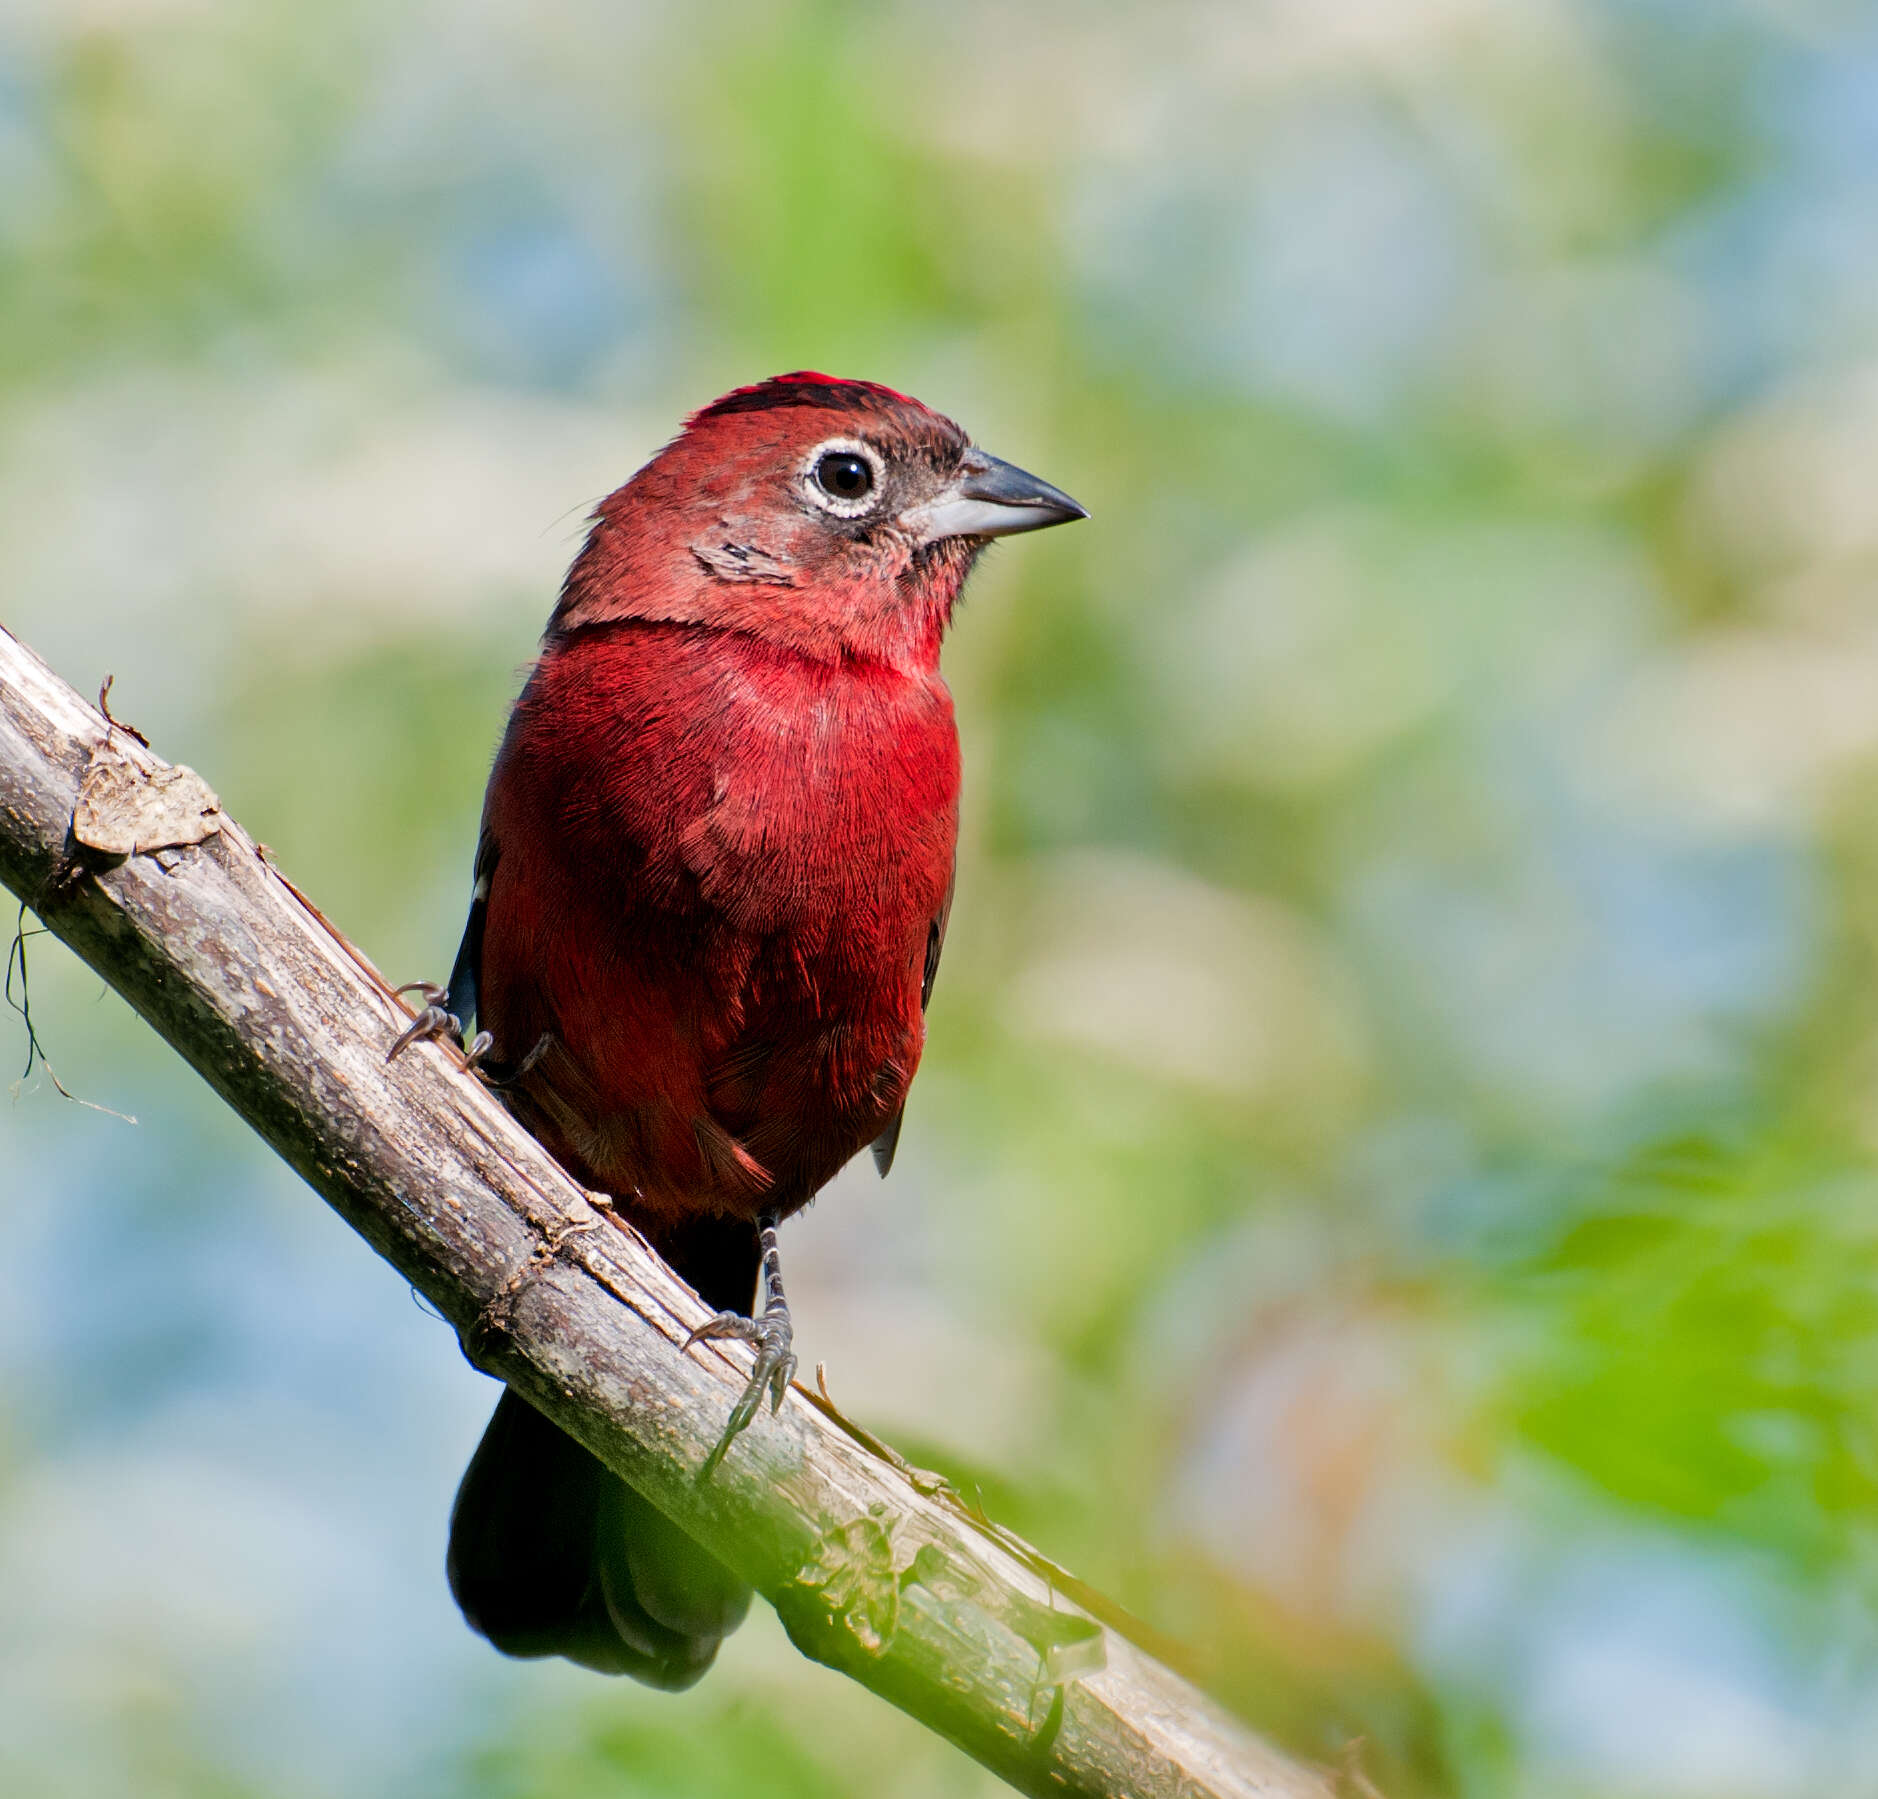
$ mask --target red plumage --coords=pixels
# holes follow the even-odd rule
[[[486,801],[471,920],[448,992],[407,1038],[478,1019],[483,1057],[509,1104],[579,1179],[606,1192],[711,1302],[741,1312],[756,1280],[758,1231],[802,1206],[860,1147],[877,1140],[885,1167],[924,1041],[924,1011],[950,906],[959,790],[959,747],[938,651],[964,578],[989,537],[1083,516],[1066,495],[972,447],[959,427],[892,389],[804,373],[737,390],[694,415],[674,442],[598,508],[498,754]],[[556,1653],[672,1686],[697,1677],[748,1600],[739,1583],[543,1420],[507,1395],[463,1484],[452,1526],[452,1583],[471,1621],[511,1653]],[[749,1335],[763,1353],[726,1443],[769,1383],[779,1400],[791,1358],[778,1278],[760,1323],[723,1316],[717,1333]],[[561,1525],[544,1547],[542,1517]]]
[[[923,1046],[920,990],[928,942],[951,883],[960,763],[950,699],[935,670],[860,661],[821,662],[755,636],[634,620],[597,628],[547,649],[514,716],[491,783],[485,827],[499,848],[488,900],[480,1008],[501,1057],[519,1059],[545,1037],[548,1046],[513,1092],[539,1135],[592,1184],[611,1192],[656,1242],[670,1223],[701,1210],[743,1217],[800,1206],[899,1111]]]

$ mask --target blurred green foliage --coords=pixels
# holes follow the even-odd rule
[[[885,1190],[850,1177],[791,1232],[806,1344],[845,1403],[1140,1614],[1208,1686],[1311,1758],[1356,1761],[1391,1795],[1778,1795],[1871,1790],[1878,1659],[1874,1111],[1878,833],[1878,24],[1852,0],[1537,0],[1018,9],[892,5],[245,8],[104,1],[0,17],[0,537],[9,625],[206,776],[326,911],[399,978],[441,968],[455,935],[487,757],[587,508],[715,391],[791,366],[824,366],[913,390],[1090,505],[1092,523],[989,555],[948,647],[969,766],[960,894],[900,1166]],[[0,1137],[0,1370],[0,1786],[37,1793],[944,1794],[990,1790],[962,1757],[794,1656],[765,1618],[682,1700],[494,1661],[453,1620],[436,1566],[451,1482],[489,1397],[438,1332],[81,970],[34,942],[35,1015],[67,1085],[141,1118],[133,1131],[27,1082]]]

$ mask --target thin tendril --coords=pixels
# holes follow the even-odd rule
[[[26,903],[21,901],[17,916],[15,930],[6,960],[3,990],[5,1003],[19,1014],[25,1026],[27,1037],[27,1059],[21,1074],[12,1085],[11,1093],[17,1101],[24,1083],[31,1075],[36,1065],[42,1067],[58,1094],[68,1101],[135,1125],[135,1117],[73,1094],[61,1082],[40,1041],[31,1015],[26,943],[29,937],[48,934],[42,924],[29,931],[25,925]],[[19,991],[16,998],[14,989],[17,977]]]

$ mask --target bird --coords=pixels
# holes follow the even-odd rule
[[[671,442],[595,508],[504,734],[485,795],[466,929],[446,986],[412,982],[425,1004],[389,1051],[448,1036],[561,1165],[636,1228],[717,1314],[691,1337],[743,1339],[756,1359],[711,1464],[769,1401],[778,1409],[795,1364],[776,1230],[867,1145],[883,1177],[892,1165],[953,900],[961,750],[939,651],[968,574],[990,540],[1088,517],[1060,489],[978,448],[957,424],[904,393],[870,382],[801,370],[735,389],[691,415]],[[751,1603],[746,1583],[511,1389],[504,1392],[459,1487],[451,1515],[447,1576],[465,1620],[507,1655],[551,1656],[676,1691],[700,1679]]]

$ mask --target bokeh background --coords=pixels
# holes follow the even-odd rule
[[[1088,503],[1093,521],[991,553],[949,645],[969,765],[960,895],[899,1165],[886,1185],[855,1169],[785,1236],[803,1350],[844,1405],[1179,1642],[1196,1678],[1307,1757],[1358,1766],[1392,1795],[1753,1799],[1878,1791],[1878,9],[1826,0],[1158,0],[1100,5],[409,3],[225,6],[201,0],[12,0],[0,13],[0,608],[7,624],[189,764],[393,979],[441,973],[456,942],[486,764],[587,508],[718,390],[805,364],[911,389]],[[682,1699],[496,1657],[458,1625],[441,1574],[446,1509],[493,1394],[441,1326],[85,970],[47,938],[26,944],[41,1037],[77,1106],[35,1071],[0,1109],[0,1789],[52,1799],[988,1794],[995,1784],[948,1746],[792,1652],[765,1612]],[[9,1080],[27,1056],[20,1020],[0,1013]]]

